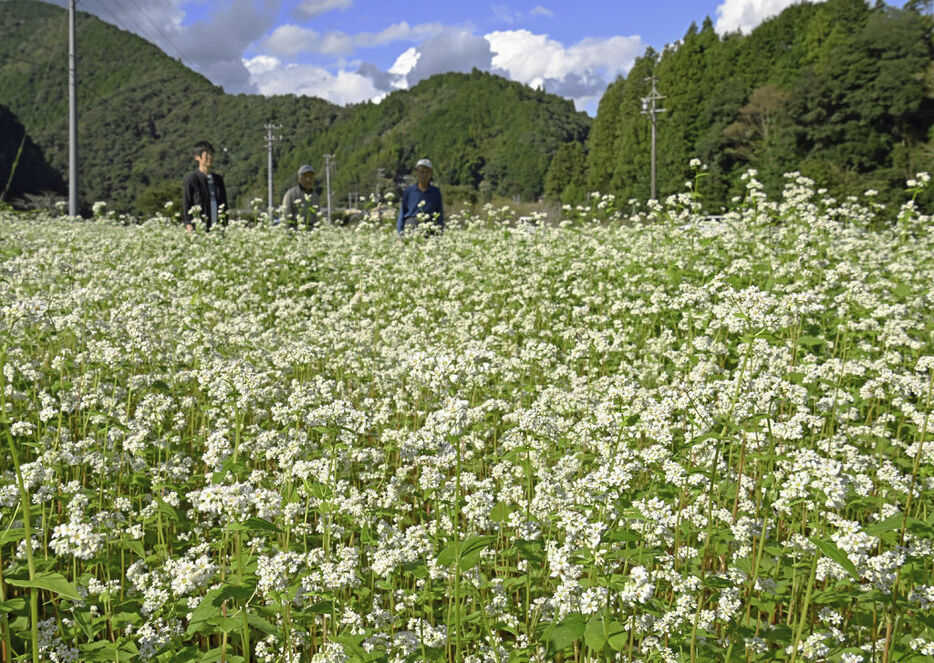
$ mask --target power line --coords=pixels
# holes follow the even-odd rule
[[[154,22],[137,2],[137,0],[131,0],[134,6],[136,6],[139,11],[148,22],[153,25],[159,33],[165,40],[175,51],[178,55],[180,60],[184,63],[186,59],[181,50],[168,36],[160,27],[156,22]]]
[[[19,62],[26,64],[30,64],[39,67],[48,66],[48,61],[44,64],[15,55],[7,54],[0,54],[2,58]]]
[[[152,44],[158,47],[160,40],[155,39],[135,18],[133,13],[119,7],[120,13],[115,13],[113,9],[102,1],[97,7],[96,13],[100,19],[103,12],[112,24],[119,27],[122,23],[138,35],[143,37]],[[156,22],[148,16],[140,5],[134,0],[130,0],[139,12],[158,32],[162,37],[172,48],[184,64],[187,59],[179,48],[159,26]]]

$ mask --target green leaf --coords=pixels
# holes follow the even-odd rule
[[[128,539],[123,542],[124,547],[126,548],[142,559],[145,559],[146,556],[142,541],[134,539]]]
[[[460,543],[460,555],[459,568],[462,570],[468,570],[474,566],[479,562],[480,553],[494,543],[497,538],[493,535],[486,535],[468,538]],[[438,555],[437,560],[440,565],[451,565],[455,563],[456,557],[455,543],[451,543],[442,550]]]
[[[278,629],[268,621],[259,615],[252,613],[248,613],[247,618],[248,623],[253,627],[269,635],[275,635],[278,633]]]
[[[24,610],[26,606],[26,602],[25,598],[17,597],[0,602],[0,612],[14,612]]]
[[[717,589],[723,589],[732,587],[733,583],[727,579],[716,576],[706,576],[703,582],[705,586]]]
[[[280,528],[271,522],[262,518],[257,517],[253,517],[241,523],[232,523],[228,526],[231,531],[269,531],[279,533],[283,532]]]
[[[505,522],[511,513],[515,511],[516,507],[512,505],[503,502],[499,502],[492,509],[489,516],[492,521],[497,522]]]
[[[308,612],[327,615],[333,614],[334,609],[334,605],[333,601],[319,601],[304,610]]]
[[[77,624],[78,624],[88,640],[93,640],[95,635],[95,631],[92,627],[92,625],[88,615],[84,610],[73,610],[73,616]]]
[[[613,620],[609,622],[607,629],[608,633],[607,642],[614,651],[620,651],[627,646],[629,639],[629,633],[620,622]]]
[[[25,539],[25,530],[22,528],[15,528],[4,532],[0,537],[0,546],[6,545],[10,543],[15,543]]]
[[[243,625],[242,617],[222,616],[216,616],[209,619],[208,622],[217,626],[219,631],[223,633],[229,633],[240,629]]]
[[[607,642],[607,638],[604,629],[604,620],[602,615],[594,615],[587,623],[584,635],[585,642],[590,649],[599,653],[603,649]]]
[[[893,292],[897,298],[902,299],[906,298],[912,294],[912,290],[911,287],[903,283],[898,283],[895,288]]]
[[[204,625],[210,623],[217,625],[217,621],[211,622],[214,618],[221,616],[221,608],[224,602],[229,599],[236,599],[242,603],[248,601],[252,596],[254,590],[248,586],[228,584],[208,591],[197,608],[193,611],[186,634],[189,637],[201,631]]]
[[[80,601],[82,598],[75,586],[71,583],[61,574],[52,572],[45,572],[41,573],[37,573],[34,580],[5,579],[10,585],[22,587],[34,587],[50,591],[64,598],[76,601]]]
[[[824,555],[838,564],[847,571],[850,576],[857,582],[861,580],[856,567],[844,551],[837,546],[831,539],[819,539],[813,538],[812,541]]]
[[[544,639],[548,641],[551,648],[555,651],[560,651],[570,646],[584,635],[586,628],[586,623],[582,614],[578,613],[571,613],[564,618],[560,623],[553,625],[547,629],[543,635]]]
[[[512,543],[525,559],[534,564],[540,565],[545,559],[544,545],[541,541],[535,540],[527,540],[517,539]]]
[[[803,335],[798,338],[798,344],[810,348],[814,347],[824,345],[825,341],[824,339],[818,337],[807,335]]]
[[[153,390],[160,392],[166,395],[171,395],[172,391],[171,387],[162,380],[156,380],[150,385]]]

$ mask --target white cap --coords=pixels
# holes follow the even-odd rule
[[[433,170],[433,166],[431,161],[430,160],[426,158],[421,158],[416,164],[416,168],[423,166]]]

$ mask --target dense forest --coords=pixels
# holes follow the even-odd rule
[[[257,197],[267,199],[265,123],[279,124],[274,187],[278,198],[294,182],[297,165],[309,161],[323,172],[323,153],[335,154],[336,168],[331,179],[338,200],[353,191],[370,192],[395,186],[411,173],[418,156],[430,155],[437,164],[437,180],[455,190],[532,198],[542,194],[545,172],[561,143],[585,141],[592,119],[575,110],[571,101],[484,73],[440,75],[390,95],[381,102],[341,107],[317,98],[293,96],[229,95],[149,43],[80,11],[77,19],[79,88],[80,197],[85,208],[97,199],[110,202],[116,209],[146,208],[161,197],[179,194],[181,176],[195,166],[190,153],[196,140],[207,137],[218,149],[217,170],[225,175],[231,197],[240,207]],[[0,102],[6,104],[42,148],[48,161],[62,173],[67,169],[67,11],[42,2],[14,0],[0,3]]]
[[[588,143],[586,176],[550,178],[548,191],[575,195],[582,187],[645,200],[649,195],[650,125],[640,101],[649,94],[653,75],[666,112],[658,116],[658,196],[684,191],[685,182],[695,178],[689,161],[696,157],[709,167],[697,187],[713,211],[742,191],[741,174],[751,167],[758,171],[758,179],[773,193],[781,189],[783,172],[798,171],[840,196],[876,189],[884,199],[898,200],[906,180],[917,172],[934,170],[934,79],[932,19],[920,11],[923,3],[911,2],[902,9],[856,0],[830,0],[820,4],[795,4],[748,34],[717,35],[709,18],[659,54],[651,49],[638,59],[626,78],[614,82],[603,95]]]
[[[49,165],[42,152],[29,135],[23,126],[8,108],[0,104],[0,201],[24,196],[28,193],[37,194],[43,191],[55,193],[64,191],[65,185],[59,172]]]
[[[572,102],[487,73],[441,74],[375,102],[342,107],[314,97],[230,95],[141,39],[79,11],[80,198],[85,205],[105,199],[117,209],[151,211],[178,193],[180,177],[194,164],[189,154],[194,141],[206,137],[219,148],[217,169],[225,174],[233,201],[242,208],[253,198],[266,199],[265,123],[281,125],[275,155],[275,196],[293,183],[296,166],[309,161],[322,173],[324,153],[336,155],[332,181],[336,199],[400,186],[418,157],[429,154],[437,165],[436,179],[461,200],[487,199],[493,195],[577,202],[595,190],[644,201],[649,195],[650,121],[641,108],[654,80],[666,111],[658,116],[658,196],[679,192],[698,175],[689,164],[697,158],[708,168],[696,182],[707,209],[715,212],[743,190],[741,175],[751,167],[772,194],[781,189],[783,172],[799,171],[840,196],[876,189],[883,200],[899,202],[905,180],[921,170],[934,170],[934,42],[932,20],[918,0],[899,8],[856,0],[795,4],[748,34],[718,35],[709,18],[660,52],[649,48],[627,75],[608,86],[594,120],[574,110]],[[0,100],[13,115],[1,115],[4,123],[19,122],[35,143],[21,167],[45,160],[60,174],[67,171],[66,55],[67,11],[34,0],[10,0],[0,3]],[[0,142],[0,180],[4,180],[23,131]],[[61,186],[60,180],[36,179],[43,189]],[[934,204],[930,191],[924,205]]]

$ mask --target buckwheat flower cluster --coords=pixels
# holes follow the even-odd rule
[[[40,656],[45,660],[54,663],[74,663],[80,660],[80,653],[77,648],[66,644],[59,635],[58,628],[58,621],[54,618],[39,621],[38,626],[39,639],[38,643]]]
[[[217,565],[213,563],[207,555],[201,555],[195,558],[170,559],[166,561],[165,570],[171,580],[170,588],[176,596],[186,596],[205,586],[214,576],[217,572]]]
[[[94,531],[94,527],[89,523],[73,519],[68,522],[54,526],[49,546],[59,555],[70,555],[80,559],[87,560],[91,558],[103,548],[104,536]]]
[[[257,562],[258,589],[265,594],[284,591],[289,587],[290,582],[296,578],[300,569],[304,568],[305,560],[301,554],[290,552],[279,552],[272,556],[262,555],[258,557]]]

